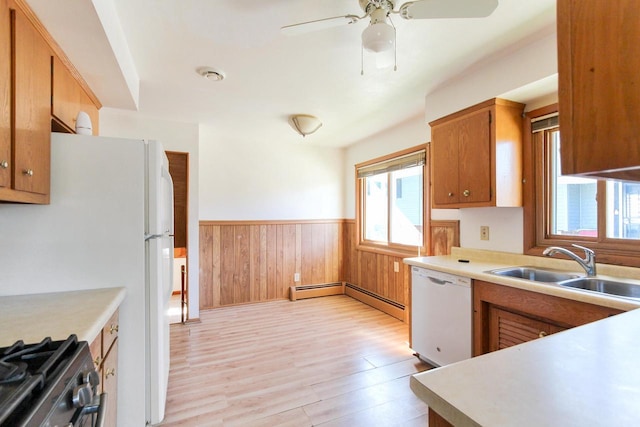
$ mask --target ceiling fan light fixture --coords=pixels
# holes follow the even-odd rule
[[[370,25],[362,32],[362,41],[364,49],[376,53],[394,50],[395,40],[395,30],[392,26],[385,22],[378,22]]]
[[[315,132],[322,126],[322,122],[316,117],[311,115],[301,114],[289,116],[289,123],[294,130],[304,137],[311,134]]]

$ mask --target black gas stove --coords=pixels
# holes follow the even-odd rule
[[[36,344],[28,344],[18,341],[10,347],[0,348],[0,426],[48,426],[102,426],[106,404],[106,394],[98,395],[99,376],[94,367],[88,345],[85,341],[79,342],[74,334],[65,340],[53,341],[48,337]]]

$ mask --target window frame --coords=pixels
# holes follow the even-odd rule
[[[549,246],[559,246],[576,251],[571,245],[576,244],[588,247],[596,252],[597,262],[602,263],[640,267],[640,242],[635,240],[608,238],[606,234],[606,179],[598,179],[597,188],[598,219],[597,221],[598,237],[578,236],[564,236],[550,235],[551,209],[547,198],[550,191],[550,182],[547,168],[551,154],[541,142],[543,132],[532,134],[532,122],[537,118],[558,113],[558,104],[553,104],[526,113],[524,123],[523,182],[523,196],[524,254],[542,256],[542,252]]]
[[[371,252],[404,257],[407,256],[426,256],[429,245],[430,215],[430,209],[429,162],[430,156],[428,143],[426,143],[356,164],[354,174],[355,178],[356,200],[356,249]],[[364,239],[364,202],[366,186],[365,184],[365,178],[358,178],[358,169],[367,166],[388,161],[416,153],[421,151],[425,151],[425,161],[422,167],[423,188],[422,219],[423,226],[422,235],[422,245],[418,247],[414,245],[405,245],[396,243],[373,241]],[[392,200],[389,197],[387,209],[389,209]],[[391,193],[391,189],[389,185],[387,192]],[[390,223],[390,215],[388,215],[387,222]]]

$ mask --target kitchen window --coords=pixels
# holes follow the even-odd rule
[[[529,140],[525,147],[525,249],[528,254],[540,254],[545,247],[555,245],[569,248],[573,242],[596,250],[598,262],[640,266],[638,243],[640,239],[640,183],[610,180],[604,180],[561,175],[560,156],[561,136],[558,124],[557,104],[527,114],[527,122],[530,132],[526,132]]]
[[[356,165],[358,244],[360,249],[408,254],[425,253],[426,241],[425,233],[426,211],[424,194],[426,175],[425,171],[426,159],[426,147],[416,147]]]

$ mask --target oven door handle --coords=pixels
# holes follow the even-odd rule
[[[94,427],[105,427],[105,422],[108,400],[108,394],[104,392],[98,396],[94,396],[93,403],[82,408],[81,412],[81,416],[97,414],[96,418],[96,422]]]
[[[107,409],[108,397],[107,393],[103,392],[100,396],[100,402],[97,417],[96,423],[95,427],[104,427],[105,425],[105,421]]]

